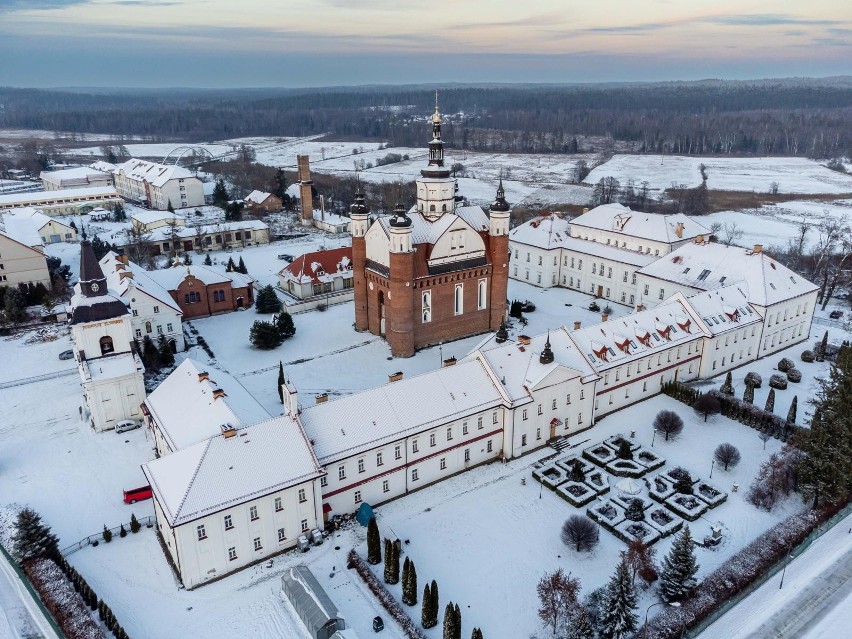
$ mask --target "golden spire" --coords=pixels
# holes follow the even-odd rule
[[[432,118],[433,123],[437,124],[441,124],[441,118],[439,110],[438,99],[438,91],[436,88],[435,95],[435,112]]]

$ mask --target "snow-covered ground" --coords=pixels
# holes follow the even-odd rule
[[[712,190],[770,192],[772,183],[777,182],[779,193],[825,194],[841,194],[852,193],[852,176],[830,170],[818,161],[795,157],[732,158],[657,155],[615,155],[612,159],[592,170],[585,181],[591,185],[606,177],[615,177],[623,185],[631,179],[638,185],[647,180],[651,189],[662,190],[675,185],[694,187],[701,183],[700,165],[704,163],[708,177],[708,188]]]

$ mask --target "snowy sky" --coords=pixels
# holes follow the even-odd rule
[[[311,86],[384,83],[465,82],[566,82],[812,76],[852,74],[852,4],[842,0],[714,0],[698,3],[675,0],[527,0],[105,0],[0,0],[0,86],[200,86],[204,87]]]

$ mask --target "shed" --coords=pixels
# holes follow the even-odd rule
[[[338,632],[346,629],[345,621],[339,614],[337,609],[314,576],[306,565],[300,564],[288,570],[282,578],[282,589],[311,635],[315,639],[330,639]]]

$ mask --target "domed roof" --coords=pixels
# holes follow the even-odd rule
[[[505,199],[505,194],[502,182],[502,176],[499,181],[497,192],[495,200],[490,206],[490,210],[494,212],[506,212],[510,211],[510,205]]]
[[[364,193],[359,190],[355,195],[355,201],[350,207],[350,215],[369,215],[370,211],[368,206],[366,205]]]
[[[400,228],[408,228],[412,226],[412,220],[407,215],[405,209],[401,203],[397,203],[394,209],[394,212],[390,219],[389,223],[391,227]]]

